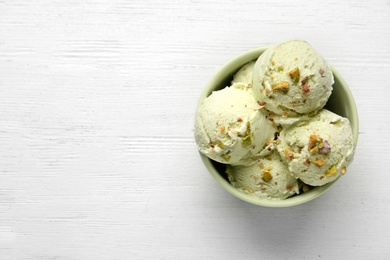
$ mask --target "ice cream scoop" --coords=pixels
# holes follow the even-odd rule
[[[248,165],[253,164],[256,157],[262,154],[268,144],[273,141],[276,130],[272,125],[259,110],[262,109],[254,97],[251,87],[242,83],[236,83],[230,87],[226,87],[221,90],[214,91],[199,105],[196,113],[195,128],[195,138],[197,145],[199,151],[210,158],[221,163],[237,165]]]
[[[334,82],[332,71],[322,56],[317,52],[307,42],[299,40],[291,40],[269,48],[259,57],[255,64],[253,72],[253,83],[254,93],[258,100],[264,102],[266,109],[285,117],[292,117],[307,113],[316,112],[323,108],[332,92],[332,86]]]
[[[228,165],[226,170],[229,180],[233,186],[247,193],[260,198],[275,199],[285,199],[295,194],[299,193],[300,182],[294,177],[292,175],[288,168],[279,155],[275,150],[272,154],[264,158],[257,160],[256,163],[250,166],[232,166]]]
[[[231,83],[232,85],[236,83],[251,84],[252,84],[252,76],[253,70],[255,63],[255,61],[251,61],[242,66],[235,74]]]
[[[323,109],[313,117],[306,121],[300,121],[281,131],[279,138],[280,142],[277,147],[278,151],[290,170],[294,177],[301,179],[304,183],[314,186],[320,186],[333,181],[346,172],[347,167],[353,158],[354,150],[353,134],[349,120],[325,109]]]

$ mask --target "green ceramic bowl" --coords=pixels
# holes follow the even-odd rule
[[[227,179],[225,171],[225,165],[216,162],[201,154],[200,155],[203,162],[210,173],[221,186],[232,195],[242,200],[256,205],[270,207],[287,207],[302,204],[320,196],[332,186],[337,180],[320,187],[316,187],[305,193],[302,193],[285,200],[273,200],[261,199],[247,194],[233,187]],[[346,83],[338,72],[332,66],[332,71],[334,76],[335,82],[333,86],[333,91],[326,106],[326,108],[342,116],[346,117],[350,120],[354,137],[355,148],[358,140],[358,115],[356,105],[353,97]],[[261,47],[246,52],[233,59],[221,67],[208,83],[201,94],[198,105],[215,90],[218,90],[230,85],[233,75],[246,63],[256,59],[269,47]]]

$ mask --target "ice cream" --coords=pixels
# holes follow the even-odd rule
[[[300,183],[296,178],[292,176],[288,168],[279,155],[275,150],[272,154],[264,158],[257,160],[256,163],[250,166],[232,166],[228,165],[226,171],[229,180],[233,186],[249,194],[252,194],[260,198],[275,199],[285,199],[295,194],[299,193]]]
[[[273,141],[276,130],[260,111],[261,107],[254,97],[251,87],[243,83],[236,83],[230,87],[226,87],[221,90],[215,91],[202,102],[198,108],[196,115],[195,130],[195,138],[197,145],[199,151],[210,158],[221,163],[237,165],[249,165],[254,163],[254,159],[264,153],[266,146]]]
[[[354,150],[352,130],[348,119],[342,117],[325,109],[323,109],[308,121],[301,121],[281,131],[279,138],[280,142],[277,147],[278,151],[290,170],[294,177],[301,179],[305,183],[314,186],[319,186],[333,181],[341,175],[345,173],[348,165],[352,161]]]
[[[321,186],[333,181],[345,173],[354,155],[354,142],[350,121],[324,108],[331,94],[334,81],[332,71],[324,59],[306,41],[292,40],[274,46],[263,52],[257,60],[246,63],[233,75],[230,86],[213,92],[199,104],[196,114],[195,127],[195,138],[198,150],[212,160],[226,165],[226,172],[229,182],[236,188],[254,197],[276,200],[283,200],[302,192],[307,192],[314,186]]]
[[[233,77],[233,79],[231,83],[232,85],[236,83],[240,83],[247,84],[247,85],[252,84],[252,77],[253,69],[255,64],[255,60],[251,62],[247,63],[241,67]]]
[[[325,105],[332,91],[332,85],[334,81],[333,75],[331,69],[321,55],[314,50],[307,42],[298,40],[292,40],[277,45],[266,50],[258,59],[255,64],[253,72],[253,83],[254,93],[258,100],[264,102],[266,109],[284,117],[292,117],[307,113],[318,111]]]

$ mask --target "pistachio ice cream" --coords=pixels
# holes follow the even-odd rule
[[[354,154],[354,143],[351,125],[348,119],[340,116],[324,108],[332,92],[334,81],[332,70],[320,54],[313,49],[306,41],[292,40],[268,48],[257,60],[246,63],[230,78],[231,86],[213,92],[198,105],[195,123],[195,138],[198,150],[212,160],[226,165],[226,172],[228,180],[235,188],[255,197],[273,200],[283,200],[302,192],[307,192],[314,186],[322,186],[335,180],[341,175],[345,174]]]
[[[279,155],[277,151],[275,151],[270,155],[256,161],[256,163],[250,166],[227,166],[226,172],[229,180],[233,186],[247,193],[260,198],[275,199],[285,199],[295,194],[299,194],[300,182],[294,177],[293,177],[288,168]]]
[[[236,83],[240,83],[247,84],[247,85],[252,84],[252,77],[253,69],[255,64],[255,60],[251,62],[247,63],[241,67],[233,77],[233,79],[231,83],[232,85]]]
[[[300,179],[305,183],[312,186],[320,186],[333,181],[346,172],[347,167],[352,160],[354,152],[353,138],[351,126],[349,120],[323,108],[322,110],[308,121],[301,121],[283,130],[280,134],[279,139],[280,143],[277,147],[278,151],[288,167],[293,176]]]
[[[236,83],[230,87],[226,87],[221,90],[215,91],[200,104],[196,113],[195,132],[195,138],[199,151],[210,158],[221,163],[237,165],[250,165],[264,151],[266,146],[273,141],[276,130],[259,110],[262,108],[258,103],[254,97],[251,87],[242,83]]]
[[[269,48],[259,57],[255,64],[253,72],[253,83],[254,93],[258,100],[264,102],[266,109],[285,117],[300,116],[298,115],[317,111],[324,107],[332,91],[332,87],[334,80],[331,69],[321,55],[312,48],[307,42],[299,40],[291,40]]]

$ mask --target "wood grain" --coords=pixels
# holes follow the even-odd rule
[[[390,73],[390,2],[383,0],[365,2],[351,1],[210,1],[81,1],[0,1],[0,259],[283,259],[339,259],[389,259],[390,219],[390,196],[388,190],[388,175],[390,111],[387,100],[390,93],[387,77]],[[240,201],[223,191],[207,172],[198,155],[193,137],[193,121],[198,98],[203,87],[220,66],[241,52],[260,46],[272,44],[294,38],[307,39],[341,73],[349,85],[358,105],[360,125],[359,143],[354,162],[347,174],[324,196],[304,205],[285,209],[260,208]]]

